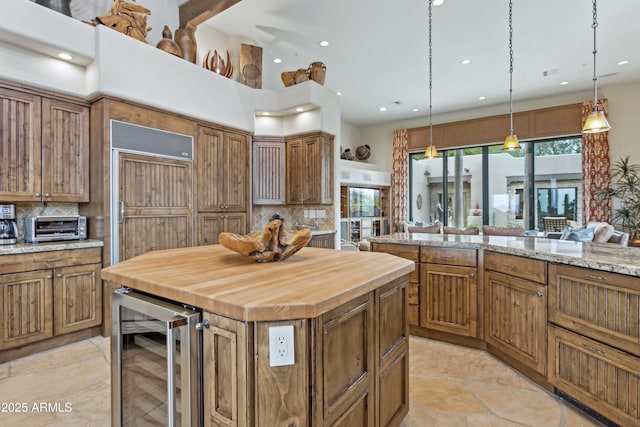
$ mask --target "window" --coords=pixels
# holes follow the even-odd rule
[[[428,224],[440,222],[458,227],[480,226],[484,224],[499,226],[516,226],[543,229],[542,220],[543,216],[563,216],[570,220],[581,222],[582,211],[581,136],[522,142],[520,151],[506,152],[502,150],[502,144],[441,151],[438,159],[424,159],[421,153],[410,154],[410,219]],[[416,202],[418,194],[423,201],[420,208]]]

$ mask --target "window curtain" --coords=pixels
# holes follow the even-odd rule
[[[605,189],[610,187],[610,161],[608,135],[609,131],[600,133],[588,134],[582,134],[583,145],[582,156],[583,202],[583,217],[585,226],[590,221],[607,222],[611,223],[611,215],[612,207],[611,200],[602,201],[598,200],[596,193],[598,190]],[[594,109],[593,100],[584,102],[582,108],[582,123],[583,125],[588,114]],[[608,120],[608,102],[605,98],[604,100],[598,100],[599,109],[604,112]]]
[[[405,129],[394,131],[393,144],[392,187],[391,185],[392,214],[391,223],[395,225],[400,221],[407,220],[408,192],[408,131]]]

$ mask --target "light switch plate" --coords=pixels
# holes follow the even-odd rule
[[[295,363],[294,329],[294,325],[287,325],[283,326],[279,326],[269,327],[269,353],[270,367],[292,365]]]

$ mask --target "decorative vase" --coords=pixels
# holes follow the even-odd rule
[[[355,151],[355,155],[358,160],[367,160],[370,156],[370,146],[366,144],[364,145],[358,146]]]
[[[341,154],[341,159],[348,160],[354,160],[355,158],[355,156],[353,152],[351,152],[350,148],[346,148]]]
[[[70,4],[71,0],[36,0],[37,4],[41,5],[53,10],[71,17],[71,13]]]
[[[314,81],[323,86],[325,80],[326,70],[326,65],[321,62],[314,62],[308,66],[307,72],[309,79]]]
[[[294,77],[295,83],[296,84],[298,84],[309,80],[309,78],[307,74],[307,70],[303,69],[298,69],[295,73]]]
[[[182,57],[186,60],[190,62],[195,64],[197,60],[197,44],[196,40],[195,35],[196,26],[188,22],[184,28],[179,28],[175,31],[174,38],[175,41],[182,51]]]
[[[286,88],[295,84],[295,72],[291,71],[281,72],[281,78]]]
[[[180,47],[172,40],[172,35],[171,31],[167,25],[165,25],[162,33],[163,37],[157,44],[157,48],[165,51],[179,57],[182,57],[182,51]]]

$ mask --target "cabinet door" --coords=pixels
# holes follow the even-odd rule
[[[54,331],[56,335],[77,331],[102,324],[102,294],[100,274],[101,270],[101,264],[92,264],[79,266],[60,268],[54,270]]]
[[[537,283],[492,271],[485,271],[485,339],[492,353],[498,353],[518,362],[536,371],[542,375],[546,375],[547,360],[547,303],[546,286]]]
[[[246,226],[246,213],[226,213],[224,216],[224,231],[242,235],[247,233]]]
[[[195,144],[194,162],[194,166],[196,170],[196,189],[197,209],[199,212],[212,211],[221,211],[223,203],[222,195],[223,187],[219,180],[220,172],[219,168],[222,163],[221,156],[224,137],[223,131],[218,129],[200,126]]]
[[[224,222],[224,217],[220,214],[216,214],[205,213],[201,214],[198,214],[198,223],[196,240],[198,245],[210,245],[218,243],[218,237],[221,232],[225,231]]]
[[[421,264],[420,317],[420,326],[431,329],[474,338],[478,337],[477,290],[476,268],[433,264]]]
[[[0,350],[24,345],[52,337],[53,333],[52,320],[53,307],[52,298],[52,270],[41,270],[26,273],[10,274],[0,276],[0,302],[2,309],[2,316]]]
[[[303,204],[305,200],[307,183],[309,176],[305,174],[306,165],[303,164],[305,157],[303,151],[304,147],[301,139],[297,139],[286,142],[286,166],[287,172],[286,177],[286,200],[287,204],[296,205]]]
[[[40,201],[42,180],[41,174],[42,166],[41,135],[41,97],[1,88],[0,90],[0,199],[15,202],[29,202]]]
[[[328,234],[326,235],[317,235],[313,236],[308,244],[309,247],[324,248],[335,249],[335,238],[334,234]]]
[[[76,202],[89,202],[89,111],[87,107],[63,101],[43,98],[42,141],[43,177],[43,201]]]
[[[281,205],[285,203],[286,193],[285,184],[286,158],[285,145],[284,140],[280,141],[257,141],[254,136],[253,154],[252,158],[253,168],[253,205]]]
[[[220,157],[222,163],[218,165],[218,182],[222,189],[222,193],[221,201],[225,211],[246,211],[248,194],[249,170],[249,140],[247,134],[236,133],[225,131],[224,136],[223,152]]]

